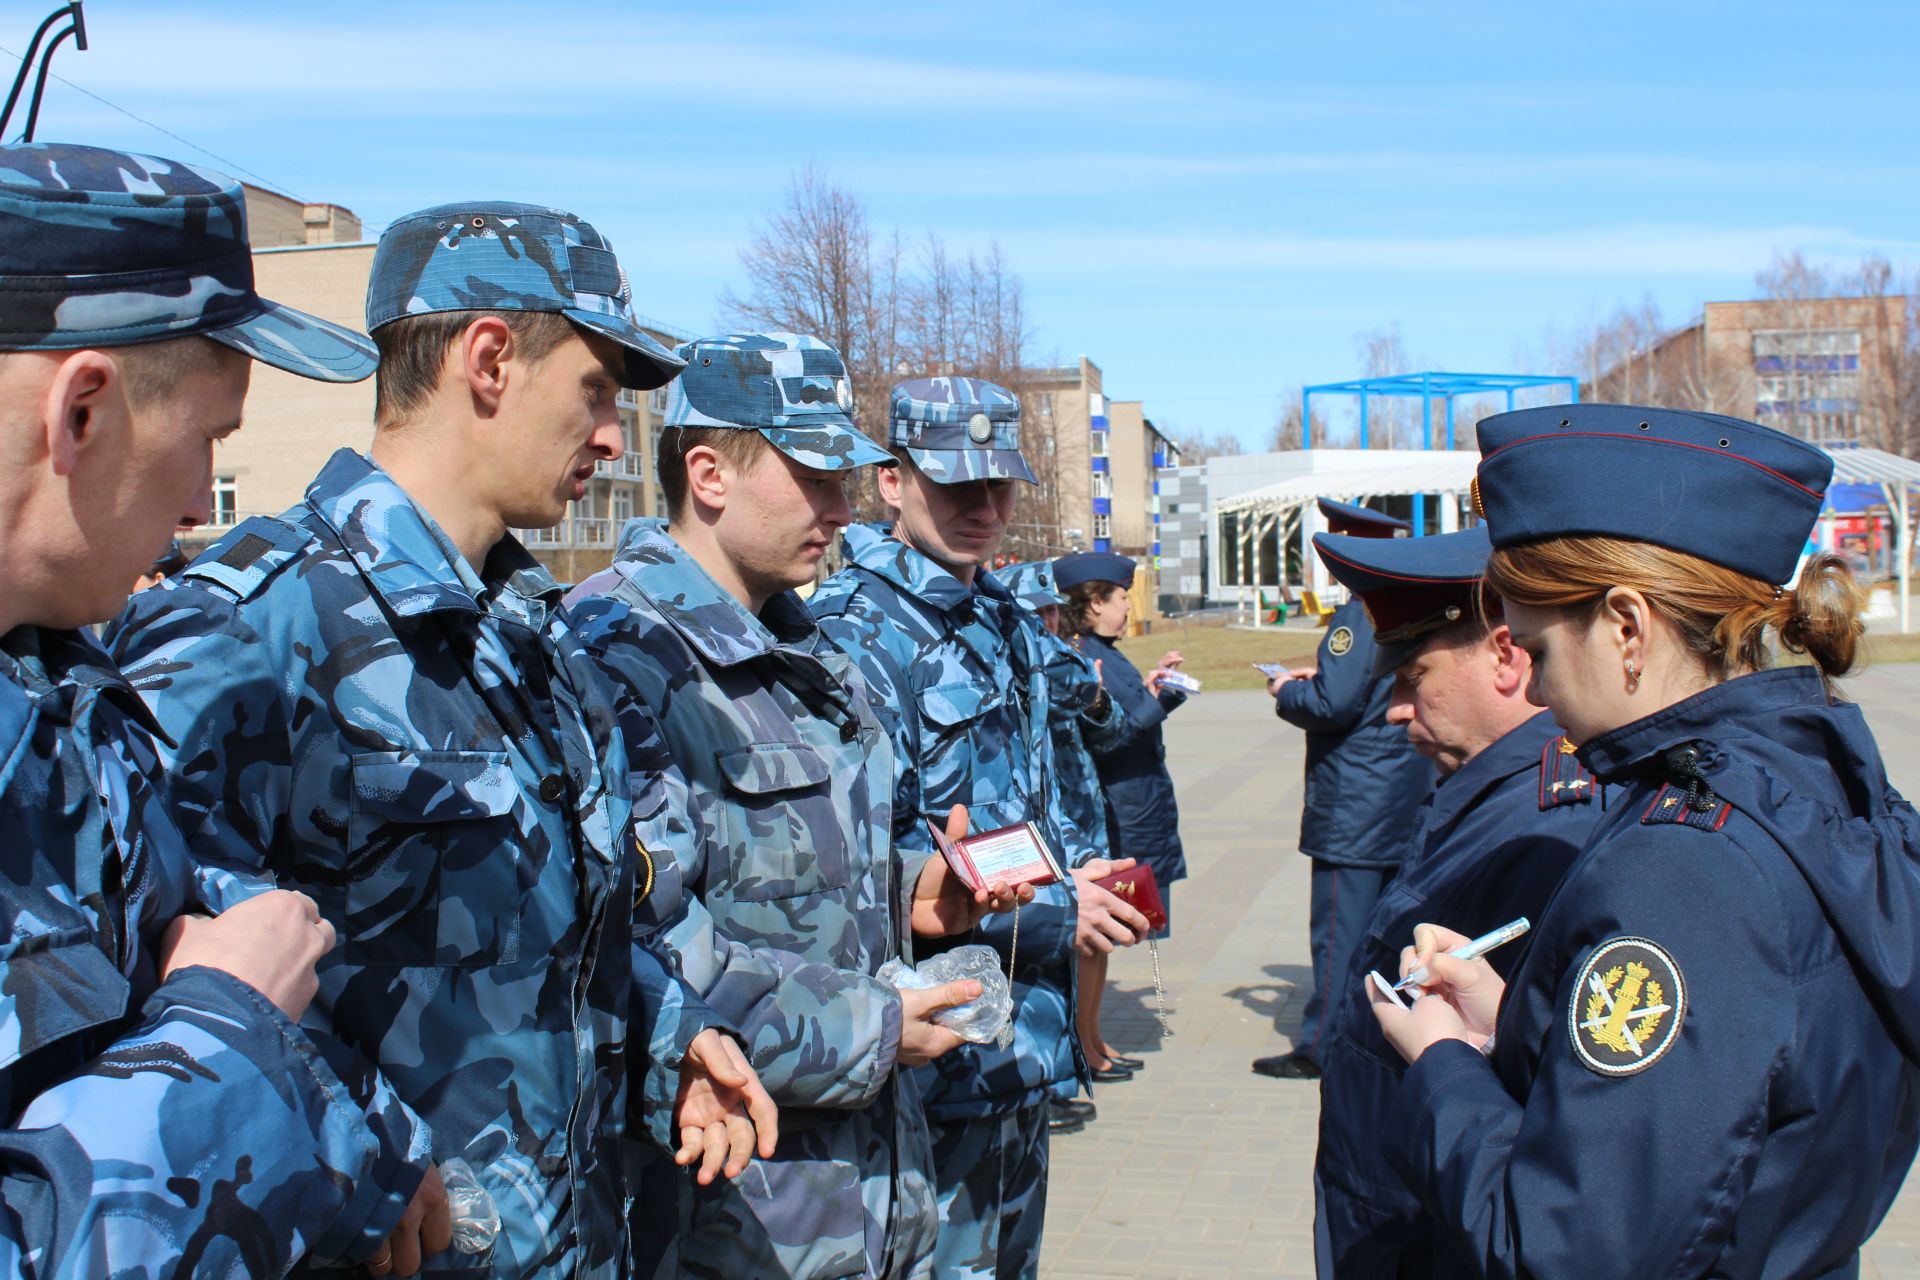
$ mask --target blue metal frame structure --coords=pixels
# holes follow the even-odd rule
[[[1565,387],[1572,403],[1579,402],[1579,379],[1570,376],[1469,373],[1432,371],[1408,374],[1365,378],[1303,387],[1302,420],[1305,447],[1311,448],[1311,398],[1316,394],[1357,394],[1360,402],[1360,448],[1368,447],[1368,406],[1372,396],[1417,397],[1423,400],[1423,423],[1427,438],[1425,447],[1432,447],[1432,401],[1439,397],[1445,404],[1445,448],[1454,449],[1454,400],[1455,396],[1505,393],[1507,410],[1513,410],[1515,391],[1543,387]]]

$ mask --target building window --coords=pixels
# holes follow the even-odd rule
[[[1091,442],[1090,447],[1091,455],[1095,457],[1106,457],[1108,453],[1108,432],[1097,430],[1091,433],[1090,438]]]
[[[1093,528],[1093,537],[1097,539],[1106,539],[1111,537],[1111,516],[1106,514],[1096,513],[1092,516]]]
[[[231,526],[237,522],[237,481],[234,475],[216,475],[213,479],[211,490],[211,523],[215,526]]]
[[[1112,478],[1110,472],[1093,470],[1091,496],[1095,498],[1110,498],[1112,494]]]
[[[611,516],[617,528],[625,525],[634,515],[632,490],[626,486],[617,486],[611,494]]]
[[[1752,339],[1757,418],[1766,424],[1815,442],[1854,438],[1859,433],[1861,336],[1857,330],[1800,330],[1756,331]]]
[[[1054,407],[1052,393],[1038,393],[1033,396],[1035,417],[1042,423],[1052,422]]]
[[[650,390],[648,397],[648,408],[653,421],[657,423],[665,418],[668,393],[665,387]]]

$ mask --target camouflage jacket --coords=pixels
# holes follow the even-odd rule
[[[656,711],[665,743],[692,790],[690,840],[663,829],[653,837],[672,852],[686,898],[667,934],[689,979],[711,1006],[747,1037],[754,1065],[782,1108],[783,1139],[777,1158],[683,1213],[679,1257],[684,1273],[844,1277],[930,1253],[936,1217],[929,1181],[931,1154],[918,1088],[894,1068],[902,1017],[898,993],[873,975],[902,950],[912,880],[896,859],[891,843],[892,751],[848,658],[823,641],[804,604],[792,592],[776,595],[754,616],[689,556],[657,520],[629,523],[611,569],[582,583],[569,598],[569,622],[632,699]],[[644,758],[634,762],[642,796],[662,770]],[[635,808],[677,814],[641,799]],[[656,889],[656,909],[672,909]]]
[[[1035,615],[1027,614],[1025,621],[1042,656],[1050,697],[1049,729],[1053,754],[1052,797],[1068,863],[1078,866],[1093,859],[1110,856],[1106,803],[1089,745],[1107,742],[1126,727],[1116,701],[1100,697],[1101,685],[1092,660],[1045,628]]]
[[[268,873],[314,896],[342,939],[322,969],[316,1013],[372,1060],[433,1130],[433,1158],[465,1157],[490,1192],[504,1223],[491,1258],[492,1275],[622,1275],[626,1250],[623,1164],[608,1140],[625,1131],[629,1071],[670,1068],[710,1013],[665,981],[661,961],[635,944],[626,753],[602,676],[557,615],[559,586],[512,538],[502,538],[478,572],[383,470],[342,449],[284,517],[249,519],[161,588],[137,595],[110,638],[133,680],[174,739],[175,804],[198,856]],[[652,1031],[647,1062],[628,1059],[629,1024]],[[429,1271],[474,1268],[476,1261],[451,1250],[428,1261]]]
[[[1044,658],[1010,594],[989,574],[980,574],[971,590],[934,562],[875,527],[853,526],[844,535],[849,565],[818,590],[810,604],[824,634],[857,664],[894,748],[893,828],[896,849],[932,852],[926,818],[944,819],[953,803],[966,803],[976,832],[1034,820],[1063,860],[1067,849],[1049,793],[1053,751],[1047,721],[1050,700]],[[1035,901],[1019,912],[1014,996],[1018,1012],[1011,1049],[966,1045],[922,1069],[930,1116],[945,1120],[1012,1111],[1074,1088],[1083,1069],[1073,1018],[1075,894],[1069,879],[1037,890]],[[973,934],[1006,956],[1013,947],[1014,915],[988,917]]]
[[[334,1041],[311,1038],[254,988],[218,970],[194,966],[159,981],[154,952],[162,928],[185,911],[230,906],[265,887],[260,881],[194,867],[168,810],[150,713],[90,636],[21,626],[0,639],[0,835],[7,869],[0,883],[0,1131],[0,1275],[155,1277],[213,1274],[282,1275],[302,1252],[338,1259],[371,1257],[400,1216],[420,1175],[399,1178],[428,1136]]]

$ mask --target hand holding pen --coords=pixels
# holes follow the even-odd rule
[[[1422,986],[1422,997],[1403,1005],[1397,990],[1376,974],[1368,975],[1369,997],[1384,1034],[1409,1063],[1439,1040],[1456,1039],[1480,1049],[1491,1040],[1505,984],[1482,956],[1499,942],[1496,936],[1515,927],[1509,926],[1484,939],[1472,939],[1441,926],[1423,923],[1415,928],[1414,945],[1402,950],[1400,969],[1404,986]],[[1523,930],[1506,933],[1509,941]],[[1424,980],[1415,979],[1424,970]]]

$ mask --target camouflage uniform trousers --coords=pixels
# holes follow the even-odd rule
[[[1044,1224],[1049,1157],[1046,1103],[998,1115],[932,1125],[941,1222],[931,1273],[939,1280],[1010,1280],[1037,1277]]]

